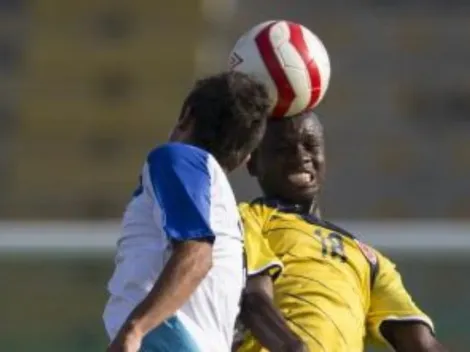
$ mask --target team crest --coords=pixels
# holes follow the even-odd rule
[[[229,65],[230,69],[234,69],[236,66],[240,65],[243,61],[243,59],[236,53],[234,51],[230,57],[229,61]]]
[[[368,246],[365,244],[357,240],[356,241],[356,242],[361,251],[366,258],[372,265],[376,265],[378,260],[377,257],[376,253]]]

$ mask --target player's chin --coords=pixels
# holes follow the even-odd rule
[[[315,199],[319,191],[319,185],[315,183],[301,184],[297,184],[289,183],[285,189],[286,199],[290,199],[294,202],[300,203],[312,201]]]

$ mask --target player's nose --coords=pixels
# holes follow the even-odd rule
[[[289,163],[292,168],[301,169],[307,168],[311,168],[313,163],[312,158],[303,148],[297,148],[297,149],[289,159]]]
[[[312,161],[312,157],[308,151],[302,146],[298,146],[296,149],[296,160],[298,163],[303,165],[304,164],[311,163]]]

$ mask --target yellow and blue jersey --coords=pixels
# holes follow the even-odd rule
[[[286,318],[290,328],[304,341],[311,351],[340,352],[363,352],[365,340],[369,339],[379,344],[387,344],[380,332],[380,326],[386,320],[410,320],[423,322],[432,328],[432,322],[415,304],[406,290],[400,276],[392,262],[376,250],[359,241],[356,237],[331,223],[297,212],[294,207],[287,207],[276,201],[259,199],[251,203],[245,203],[239,206],[242,218],[245,225],[245,236],[247,243],[252,239],[257,243],[262,243],[263,248],[246,246],[248,265],[254,273],[268,263],[280,262],[284,268],[282,273],[274,282],[274,298],[276,304]],[[239,352],[254,352],[265,351],[253,337],[248,334]],[[260,257],[258,253],[267,253]],[[258,240],[261,235],[263,241]]]

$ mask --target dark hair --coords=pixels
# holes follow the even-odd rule
[[[232,71],[222,73],[202,79],[197,82],[184,103],[182,113],[187,113],[194,121],[194,127],[191,139],[194,144],[206,150],[214,156],[222,166],[230,171],[237,167],[259,144],[265,132],[269,109],[269,97],[264,86],[246,74]]]

